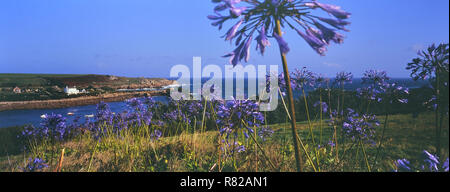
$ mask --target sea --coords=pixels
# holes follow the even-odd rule
[[[70,122],[78,116],[82,119],[91,117],[95,114],[96,110],[96,105],[88,105],[84,106],[78,106],[65,108],[55,109],[40,109],[18,110],[0,111],[0,128],[28,125],[30,124],[38,127],[41,121],[41,116],[45,114],[49,114],[53,113],[57,114],[61,114],[66,117],[68,122]],[[399,78],[395,79],[391,79],[392,82],[397,82],[401,85],[410,89],[422,87],[427,85],[427,81],[414,81],[410,79],[404,78]],[[127,107],[125,100],[120,102],[108,102],[112,112],[119,113],[125,110]],[[355,90],[358,88],[363,86],[361,79],[353,79],[353,83],[345,86],[345,90]],[[167,102],[169,98],[165,96],[155,96],[154,99],[161,102]],[[300,96],[300,94],[295,94],[296,98]],[[202,82],[204,82],[208,79],[202,79]],[[248,89],[246,85],[244,89]],[[67,115],[72,114],[74,115]]]

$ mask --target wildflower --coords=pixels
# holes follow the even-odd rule
[[[374,144],[374,143],[373,139],[375,135],[375,128],[379,126],[380,124],[375,115],[370,115],[366,114],[360,115],[353,110],[351,109],[347,109],[347,113],[346,117],[343,122],[343,126],[342,126],[344,133],[344,135],[354,141],[361,141],[370,143]]]
[[[428,152],[429,151],[424,150],[422,154],[422,158],[424,162],[424,165],[422,165],[422,169],[424,170],[428,170],[434,172],[440,171],[439,170],[439,157],[435,156]]]
[[[342,86],[347,83],[352,83],[353,76],[352,73],[348,72],[350,73],[344,72],[340,72],[338,73],[337,74],[335,80],[335,84],[341,85]]]
[[[264,141],[269,137],[271,137],[273,135],[274,131],[268,126],[262,126],[258,132],[258,136]]]
[[[62,140],[69,135],[71,130],[67,129],[68,128],[66,124],[66,118],[64,117],[60,114],[56,114],[52,113],[53,114],[45,114],[36,133],[40,136],[53,138],[58,140]]]
[[[315,8],[319,7],[320,8],[339,19],[346,19],[350,17],[350,14],[340,9],[340,7],[338,6],[326,4],[323,4],[316,1],[314,1],[310,3],[305,3],[305,5],[311,8]]]
[[[228,157],[232,156],[232,154],[236,153],[240,153],[245,151],[246,149],[244,145],[238,144],[240,143],[236,141],[236,142],[229,143],[223,140],[221,142],[225,144],[221,147],[221,150],[225,152],[224,156]]]
[[[158,108],[159,106],[158,102],[152,97],[145,97],[144,100],[143,104],[147,105],[147,109],[149,110]]]
[[[285,96],[287,91],[287,87],[285,82],[286,82],[284,78],[284,74],[282,73],[280,73],[279,77],[278,75],[279,89],[280,89],[283,96]],[[296,81],[291,80],[290,83],[291,83],[291,87],[300,87],[298,86],[297,86]]]
[[[23,168],[21,168],[23,172],[36,172],[48,167],[48,166],[45,162],[45,161],[39,158],[33,158],[35,159],[29,158],[28,164]]]
[[[363,84],[380,85],[384,84],[387,81],[391,79],[387,76],[387,75],[386,71],[370,70],[369,70],[365,72],[363,77],[362,78],[362,82]]]
[[[110,109],[109,105],[108,104],[101,101],[98,105],[97,103],[96,112],[96,116],[95,114],[96,120],[99,124],[103,124],[106,123],[107,125],[111,125],[113,120],[113,113]]]
[[[317,88],[323,88],[324,86],[325,85],[329,83],[329,79],[327,78],[322,74],[315,74],[313,78],[315,78],[311,81],[314,82],[314,87]]]
[[[410,172],[412,170],[411,167],[410,162],[406,159],[400,159],[396,161],[397,170],[394,171],[398,172]]]
[[[154,130],[154,131],[150,136],[151,140],[159,140],[161,138],[162,134],[163,133],[159,130]]]
[[[213,3],[219,3],[214,9],[215,15],[209,15],[207,18],[213,21],[212,25],[221,29],[225,21],[237,19],[239,21],[231,27],[224,36],[226,41],[235,41],[237,48],[231,53],[223,57],[230,57],[230,63],[234,66],[244,59],[247,63],[250,55],[249,48],[255,32],[259,32],[255,39],[257,43],[257,47],[263,55],[266,46],[270,45],[268,38],[275,38],[280,48],[281,53],[285,53],[289,52],[289,47],[287,43],[276,30],[276,25],[275,21],[279,21],[282,26],[287,26],[294,30],[320,55],[324,55],[327,47],[331,41],[342,44],[343,36],[335,31],[340,30],[348,31],[345,26],[351,24],[345,20],[349,18],[350,13],[343,11],[340,7],[333,5],[320,3],[316,1],[310,2],[305,2],[298,0],[272,0],[252,1],[230,0],[213,0]],[[318,17],[312,14],[317,8],[328,13],[336,19]],[[227,10],[229,11],[229,16],[224,16],[220,13]],[[272,36],[268,36],[268,32],[272,32]],[[329,27],[324,26],[329,24]]]
[[[449,171],[448,166],[449,159],[447,158],[446,162],[441,163],[438,156],[432,154],[425,150],[424,150],[421,156],[415,164],[413,165],[409,160],[405,159],[401,159],[397,160],[395,164],[397,168],[393,171],[397,172],[438,172],[443,171],[447,172]],[[419,166],[414,166],[414,165],[418,165]]]
[[[280,49],[280,52],[284,54],[288,53],[290,50],[290,49],[287,43],[282,37],[275,33],[273,35],[279,45]]]
[[[144,107],[142,101],[137,98],[131,98],[133,99],[126,100],[127,105],[132,109],[135,111],[143,111],[144,109]]]
[[[265,27],[261,27],[261,29],[259,35],[254,39],[257,41],[257,45],[256,50],[260,50],[261,55],[263,55],[267,46],[270,46],[270,41],[268,39],[265,29]]]
[[[318,101],[317,102],[313,104],[313,107],[321,109],[322,112],[325,113],[328,111],[328,106],[326,102],[322,102]]]
[[[449,158],[446,158],[448,159],[444,162],[443,167],[442,167],[445,172],[449,172]]]
[[[238,132],[242,132],[247,139],[249,133],[254,133],[253,127],[259,127],[264,121],[264,117],[260,111],[259,113],[259,105],[251,100],[232,100],[230,101],[221,101],[217,107],[217,119],[216,123],[221,127],[220,131],[221,135],[226,134],[228,139],[228,137],[232,132],[237,137]]]
[[[297,69],[292,73],[292,77],[291,81],[294,81],[294,88],[300,90],[306,87],[312,87],[314,86],[315,74],[312,72],[306,69],[306,67],[303,67],[301,70]]]
[[[446,73],[448,74],[449,70],[449,44],[441,44],[437,46],[433,44],[425,50],[419,52],[419,57],[412,60],[412,62],[408,63],[407,70],[411,70],[411,76],[414,80],[423,79],[423,80],[428,79],[433,79],[436,75],[437,69],[439,69],[439,72]],[[448,78],[446,79],[447,83],[448,83]]]
[[[335,147],[336,146],[334,142],[330,140],[327,144],[331,147]]]

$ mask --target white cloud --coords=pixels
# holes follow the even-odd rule
[[[322,64],[328,67],[336,68],[340,68],[343,67],[339,64],[331,62],[323,62]]]

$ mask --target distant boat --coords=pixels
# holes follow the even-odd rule
[[[86,116],[84,117],[91,118],[95,116],[92,114],[88,115],[84,115]]]
[[[46,118],[46,115],[44,114],[39,117],[43,119]]]
[[[69,112],[68,114],[67,112],[67,115],[72,116],[75,114],[73,112]]]

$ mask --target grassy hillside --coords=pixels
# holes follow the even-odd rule
[[[84,75],[64,74],[16,74],[4,73],[0,73],[0,87],[16,87],[14,86],[24,87],[33,86],[31,87],[47,86],[51,85],[51,81],[48,79],[53,78],[58,78],[79,77]]]
[[[72,87],[75,86],[79,89],[84,89],[89,92],[89,95],[96,95],[104,93],[110,93],[122,88],[131,88],[133,89],[140,88],[159,87],[171,84],[173,82],[160,78],[138,78],[120,77],[108,75],[76,74],[5,74],[0,73],[0,101],[19,101],[40,100],[57,99],[68,98],[66,94],[63,91],[66,86]],[[13,92],[13,87],[19,87],[22,91],[19,95]],[[77,98],[78,95],[72,96]]]

